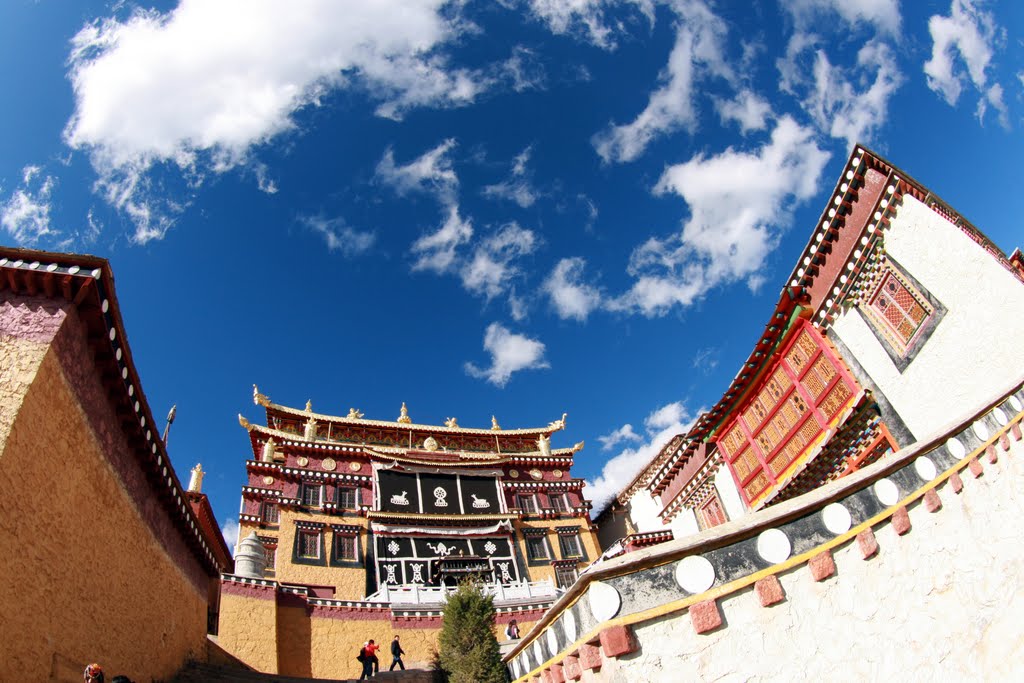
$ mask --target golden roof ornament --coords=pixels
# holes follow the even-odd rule
[[[538,438],[537,446],[542,456],[547,457],[551,457],[550,438],[542,435]]]
[[[315,440],[317,435],[317,424],[313,417],[310,417],[308,421],[306,422],[304,432],[304,438],[310,441]]]
[[[428,451],[433,452],[437,450],[438,444],[436,440],[432,437],[428,437],[424,442],[424,449]]]
[[[408,413],[408,410],[405,402],[403,402],[400,411],[400,415],[397,419],[398,423],[408,424],[413,423]]]
[[[238,416],[239,424],[244,428],[250,432],[253,428],[251,424],[243,415],[239,414]]]
[[[491,430],[496,431],[501,430],[501,428],[495,416],[493,414],[491,419],[492,423]]]
[[[560,430],[565,428],[567,416],[567,413],[563,413],[563,417],[559,420],[555,421],[549,423],[548,428],[554,430]]]
[[[445,420],[444,425],[448,428],[459,428],[456,417],[450,417]]]
[[[348,419],[359,419],[363,418],[364,414],[356,408],[349,408],[349,411],[346,417]]]
[[[191,474],[188,489],[189,492],[201,493],[202,481],[205,474],[201,466],[201,463],[197,463],[195,467],[191,469]]]
[[[260,393],[256,384],[253,384],[253,400],[255,405],[265,406],[264,407],[268,406],[270,402],[268,397]]]
[[[271,436],[263,445],[261,456],[261,461],[267,463],[272,463],[276,458],[276,444],[273,438]]]
[[[311,399],[308,399],[305,406],[305,411],[308,412],[312,412],[312,404]]]

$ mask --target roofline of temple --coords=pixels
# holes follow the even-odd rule
[[[406,431],[412,430],[439,433],[484,436],[488,435],[515,436],[540,434],[549,435],[557,431],[564,430],[566,425],[567,413],[563,413],[562,418],[551,422],[545,427],[517,429],[471,428],[457,426],[427,425],[410,422],[366,419],[361,417],[338,416],[313,412],[312,410],[298,409],[271,402],[267,396],[259,392],[257,386],[254,385],[253,399],[255,404],[266,408],[269,421],[273,410],[284,414],[326,422],[339,423],[359,427],[385,428]]]
[[[401,457],[411,459],[416,458],[423,459],[422,454],[428,453],[422,449],[413,449],[401,447],[375,445],[338,441],[329,441],[321,439],[310,441],[297,434],[253,423],[239,413],[239,425],[251,434],[255,432],[281,439],[275,443],[280,446],[289,445],[316,448],[344,447],[380,457],[391,458]],[[451,450],[434,452],[441,455],[465,457],[485,465],[500,464],[517,458],[556,459],[570,458],[584,448],[585,442],[581,441],[568,448],[551,449],[549,457],[538,451],[512,451],[499,453],[497,457],[491,457],[473,452]],[[455,465],[465,465],[470,463],[454,461],[434,462],[430,464]],[[416,454],[410,456],[410,451]]]

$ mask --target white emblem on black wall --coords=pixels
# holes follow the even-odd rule
[[[409,506],[409,501],[407,497],[407,491],[402,491],[402,494],[395,494],[391,496],[390,501],[392,504],[405,506]]]
[[[447,507],[448,505],[447,501],[445,500],[448,494],[446,490],[442,487],[438,486],[438,487],[434,489],[433,494],[435,497],[435,507]]]
[[[472,505],[473,508],[490,508],[490,502],[485,499],[478,498],[475,494],[470,494],[473,500]]]

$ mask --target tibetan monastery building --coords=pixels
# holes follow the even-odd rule
[[[749,355],[719,401],[686,433],[673,438],[599,516],[602,544],[612,555],[692,534],[788,499],[850,474],[940,429],[963,408],[981,404],[1022,370],[1019,342],[1024,332],[1024,270],[1019,249],[1008,257],[972,224],[919,183],[870,150],[856,146]]]
[[[565,427],[565,416],[541,428],[502,429],[495,418],[487,429],[461,427],[453,417],[442,426],[415,424],[404,405],[395,421],[370,420],[353,408],[344,417],[316,413],[308,402],[303,410],[274,404],[254,387],[254,402],[266,410],[265,426],[240,417],[252,450],[242,494],[237,574],[224,576],[219,642],[228,651],[262,672],[340,678],[352,673],[351,657],[337,658],[371,637],[387,643],[398,632],[411,661],[428,661],[436,645],[446,589],[468,576],[480,577],[496,599],[499,635],[513,618],[524,628],[535,622],[599,551],[581,481],[570,474],[574,456],[584,445],[552,450],[551,436]]]

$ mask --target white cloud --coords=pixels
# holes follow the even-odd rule
[[[465,367],[466,372],[473,377],[484,379],[498,387],[504,387],[514,373],[522,370],[550,368],[549,364],[544,358],[545,346],[542,342],[511,332],[499,323],[492,323],[487,328],[484,339],[484,348],[491,356],[491,364],[489,368],[479,368],[472,363],[466,362]]]
[[[676,7],[679,14],[676,40],[667,65],[659,77],[663,84],[651,94],[646,108],[630,123],[612,126],[594,136],[592,142],[597,152],[604,162],[627,162],[637,159],[655,138],[681,129],[693,132],[697,122],[694,87],[700,76],[707,72],[731,80],[734,76],[725,61],[724,39],[727,33],[727,25],[700,2],[683,2]]]
[[[547,294],[558,316],[563,320],[572,318],[584,322],[591,312],[601,305],[602,297],[599,289],[583,281],[583,272],[587,263],[582,257],[562,258],[542,286],[542,291]]]
[[[654,189],[657,194],[675,193],[684,199],[690,208],[690,217],[683,222],[682,231],[665,239],[651,238],[631,254],[629,271],[637,280],[629,291],[608,305],[614,310],[637,311],[649,316],[666,314],[674,305],[689,305],[717,284],[743,279],[753,286],[766,255],[776,246],[781,232],[787,225],[794,205],[813,196],[822,170],[830,154],[818,148],[811,130],[801,126],[787,115],[779,119],[768,143],[753,151],[739,151],[731,148],[711,158],[700,154],[687,162],[667,167]]]
[[[605,10],[611,3],[607,0],[529,0],[530,9],[534,16],[546,24],[551,32],[560,35],[568,34],[587,40],[595,45],[607,49],[614,49],[615,43],[612,28],[609,28]],[[653,23],[653,9],[652,2],[637,2]]]
[[[755,93],[748,89],[741,89],[732,100],[720,99],[715,100],[715,106],[724,125],[734,120],[739,126],[741,133],[745,136],[748,132],[763,130],[767,125],[768,120],[772,113],[771,105]]]
[[[233,557],[234,556],[238,541],[238,537],[240,529],[238,522],[232,519],[227,519],[221,528],[221,532],[228,547]]]
[[[308,216],[300,219],[301,222],[324,238],[329,250],[333,252],[337,251],[346,257],[353,257],[370,249],[376,241],[376,235],[371,231],[358,231],[345,224],[344,220],[337,218],[329,219],[322,216]]]
[[[540,195],[532,183],[527,165],[532,153],[532,145],[524,150],[514,158],[512,171],[510,177],[498,183],[486,186],[481,190],[484,197],[513,201],[523,208],[528,208],[534,204]]]
[[[949,17],[937,15],[930,16],[928,24],[933,43],[932,57],[923,65],[929,88],[943,97],[948,104],[955,105],[968,79],[982,96],[978,103],[977,112],[980,121],[983,117],[989,104],[997,110],[1001,124],[1009,128],[1008,112],[1003,99],[1003,90],[1000,84],[988,85],[986,72],[992,60],[995,48],[1002,44],[1005,33],[997,27],[993,15],[980,9],[970,0],[952,0]],[[957,58],[958,53],[966,70],[966,76],[958,66]]]
[[[694,418],[681,403],[675,402],[659,408],[652,412],[645,421],[648,432],[649,440],[634,447],[626,448],[606,462],[599,476],[588,484],[586,491],[596,510],[604,508],[610,500],[635,478],[638,473],[653,460],[668,441],[678,434],[686,433],[692,425]]]
[[[384,183],[394,189],[400,197],[412,192],[422,192],[436,194],[442,203],[450,204],[454,201],[459,181],[452,164],[450,153],[458,143],[450,137],[407,164],[396,165],[392,149],[387,149],[376,169],[376,177]]]
[[[450,205],[446,218],[438,230],[420,237],[412,244],[411,251],[416,259],[412,267],[413,271],[426,270],[441,274],[451,272],[456,266],[458,248],[471,240],[473,234],[472,221],[460,218],[458,206]]]
[[[692,367],[701,371],[704,375],[708,375],[717,367],[719,360],[719,349],[712,347],[706,347],[698,350],[694,356],[692,363]]]
[[[847,147],[852,148],[858,141],[867,142],[886,121],[889,100],[901,84],[903,79],[896,66],[895,56],[887,44],[872,39],[858,51],[856,67],[845,69],[831,64],[824,50],[818,50],[813,70],[814,87],[802,104],[821,130],[835,138],[845,140]],[[855,82],[859,82],[865,88],[858,90]]]
[[[802,31],[816,22],[823,21],[822,14],[836,13],[849,27],[854,28],[864,24],[872,24],[877,32],[894,35],[898,34],[901,22],[898,0],[788,0],[781,4],[795,20],[797,31]]]
[[[30,165],[23,168],[21,186],[13,192],[7,201],[0,205],[0,224],[19,246],[34,246],[42,237],[55,235],[60,232],[51,227],[50,218],[52,192],[56,182],[53,176],[42,174],[42,169],[38,166]]]
[[[519,258],[532,252],[537,244],[537,238],[533,231],[520,227],[516,222],[510,222],[500,228],[477,245],[472,257],[461,266],[461,276],[464,287],[470,292],[485,296],[488,301],[508,291],[512,280],[521,272],[513,263]]]
[[[634,431],[632,425],[628,423],[606,435],[597,437],[601,443],[603,452],[609,450],[621,443],[628,442],[642,441],[642,437]]]
[[[179,168],[187,177],[208,170],[220,173],[248,161],[252,149],[295,127],[293,115],[335,88],[359,88],[379,103],[378,115],[397,118],[410,108],[422,106],[457,106],[470,102],[495,80],[493,76],[450,67],[440,50],[465,31],[456,6],[443,0],[355,2],[331,0],[296,0],[287,4],[265,0],[184,0],[166,14],[139,9],[126,18],[100,19],[83,27],[72,40],[69,75],[75,96],[74,112],[66,127],[65,140],[73,148],[87,151],[101,179],[100,191],[137,224],[137,241],[160,237],[175,215],[138,195],[148,188],[136,178],[157,163]]]

